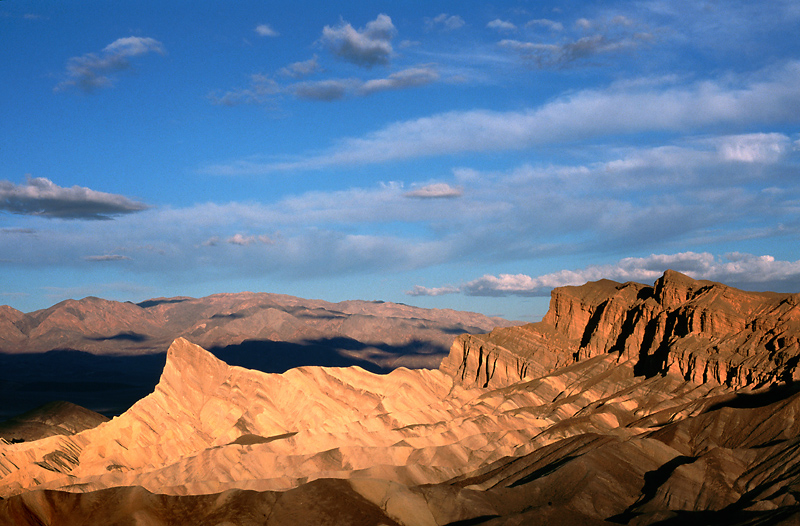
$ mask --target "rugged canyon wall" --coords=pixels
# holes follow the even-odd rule
[[[552,293],[549,311],[541,322],[518,327],[494,329],[490,334],[460,336],[454,343],[450,355],[441,365],[442,370],[452,375],[464,386],[497,387],[540,376],[548,371],[596,356],[612,353],[621,361],[630,361],[637,375],[651,376],[670,372],[693,382],[723,385],[734,388],[769,385],[800,379],[800,294],[763,293],[742,291],[719,283],[696,280],[674,271],[668,271],[651,286],[602,280],[583,285],[557,288]]]

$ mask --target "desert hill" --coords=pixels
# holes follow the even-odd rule
[[[439,370],[398,368],[382,376],[357,367],[301,367],[275,375],[228,365],[185,337],[172,342],[157,388],[120,416],[78,434],[0,446],[0,524],[108,524],[109,517],[132,517],[142,524],[171,524],[177,520],[202,524],[277,524],[326,523],[431,525],[472,524],[797,524],[800,520],[800,390],[796,381],[800,305],[798,294],[750,293],[668,272],[652,286],[604,281],[554,290],[549,313],[540,323],[491,331],[488,335],[458,337]]]

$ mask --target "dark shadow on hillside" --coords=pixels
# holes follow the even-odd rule
[[[65,400],[108,416],[115,416],[127,410],[132,404],[153,391],[165,364],[165,353],[136,356],[100,356],[81,351],[69,350],[57,350],[44,353],[28,354],[0,354],[0,421],[55,400]]]
[[[27,354],[0,354],[0,421],[55,400],[65,400],[111,417],[121,414],[137,401],[152,392],[157,384],[165,364],[165,353],[136,356],[103,356],[75,350],[58,350],[45,353]],[[368,345],[352,338],[326,338],[296,343],[254,340],[235,345],[217,347],[208,349],[219,358],[229,364],[270,373],[282,373],[291,368],[310,365],[332,367],[359,366],[373,373],[388,373],[390,368],[382,367],[366,359],[368,354],[379,352],[386,356],[407,356],[446,353],[447,349],[422,341],[415,341],[403,346],[380,345]],[[129,336],[117,336],[111,338],[125,339]]]
[[[138,306],[145,309],[151,307],[163,304],[168,304],[179,303],[183,302],[188,301],[188,298],[177,298],[173,299],[148,300],[135,304]]]
[[[342,337],[307,340],[300,343],[281,342],[266,340],[248,340],[240,344],[216,347],[209,349],[216,356],[229,364],[270,373],[281,373],[294,367],[309,366],[340,367],[359,366],[368,371],[381,374],[388,373],[391,369],[377,365],[368,359],[366,354],[377,351],[385,355],[396,356],[428,355],[448,352],[443,347],[422,341],[413,341],[406,345],[398,346],[383,344],[370,345],[351,338]],[[354,353],[364,353],[365,357],[353,357]]]
[[[714,411],[726,407],[739,409],[762,408],[800,393],[800,383],[788,383],[786,384],[775,384],[765,391],[754,393],[737,393],[733,395],[728,399],[714,404],[708,407],[706,411]]]
[[[125,331],[112,336],[107,337],[87,338],[88,340],[95,341],[128,341],[138,343],[145,342],[151,338],[147,335],[138,333],[131,331]]]

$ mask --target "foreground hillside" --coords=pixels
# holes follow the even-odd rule
[[[799,354],[800,295],[750,293],[668,272],[653,286],[601,282],[555,290],[548,315],[540,323],[458,338],[439,370],[398,369],[381,376],[358,368],[302,367],[275,375],[229,366],[187,339],[177,339],[169,348],[166,365],[155,391],[117,418],[76,434],[0,446],[0,524],[115,524],[134,517],[137,524],[171,524],[192,521],[201,524],[533,524],[794,524],[800,522],[800,392],[794,381]]]

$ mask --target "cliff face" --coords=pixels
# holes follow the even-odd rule
[[[541,322],[520,327],[496,329],[487,335],[462,335],[455,341],[449,356],[440,367],[466,386],[498,387],[528,378],[534,378],[562,366],[603,354],[616,353],[620,361],[630,361],[636,374],[647,376],[672,373],[697,383],[711,383],[736,388],[767,385],[800,379],[800,294],[786,294],[747,292],[713,282],[695,280],[674,271],[667,271],[652,287],[636,283],[620,283],[604,280],[579,286],[557,288],[552,293],[549,311]]]

